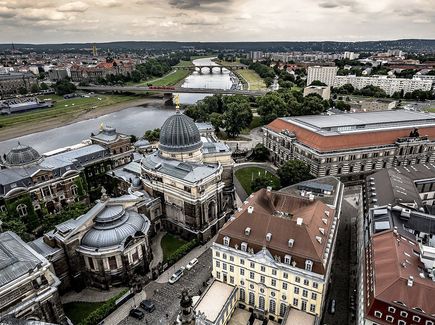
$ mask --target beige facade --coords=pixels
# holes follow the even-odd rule
[[[305,97],[311,94],[316,94],[322,97],[322,99],[327,100],[329,100],[331,96],[330,87],[328,86],[309,86],[304,88],[303,96]]]

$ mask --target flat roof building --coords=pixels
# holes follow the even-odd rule
[[[289,159],[298,159],[306,162],[310,167],[311,173],[316,177],[331,175],[343,177],[344,181],[363,179],[362,175],[384,168],[434,162],[435,115],[431,114],[401,110],[385,111],[360,113],[340,114],[331,116],[325,115],[316,115],[278,118],[263,128],[263,143],[271,152],[273,160],[277,165]]]

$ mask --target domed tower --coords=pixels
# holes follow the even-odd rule
[[[202,153],[201,149],[203,144],[201,140],[200,133],[196,125],[192,119],[178,111],[177,110],[176,114],[168,118],[164,123],[160,131],[160,142],[159,147],[161,156],[165,158],[186,161],[193,161],[197,162],[202,161]]]
[[[22,167],[34,164],[40,163],[43,159],[41,155],[33,148],[29,146],[18,143],[18,146],[14,147],[7,153],[3,155],[2,160],[2,164],[7,167]]]

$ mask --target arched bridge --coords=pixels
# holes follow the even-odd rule
[[[249,90],[223,89],[197,88],[189,88],[166,86],[102,86],[79,86],[78,89],[81,90],[97,92],[136,92],[140,91],[149,92],[169,94],[176,93],[188,93],[221,94],[238,94],[252,96],[260,96],[265,95],[268,91],[264,91],[256,90],[257,91]]]
[[[198,71],[201,75],[203,72],[203,70],[208,70],[211,75],[214,71],[219,71],[222,75],[224,69],[230,70],[230,71],[242,69],[247,69],[248,67],[247,66],[242,64],[237,64],[239,65],[230,65],[226,66],[222,65],[205,65],[185,66],[174,66],[174,69],[181,70]]]

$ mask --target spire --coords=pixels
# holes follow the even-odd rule
[[[179,96],[178,94],[174,96],[175,100],[176,113],[178,113],[176,114],[180,113],[180,105]]]

